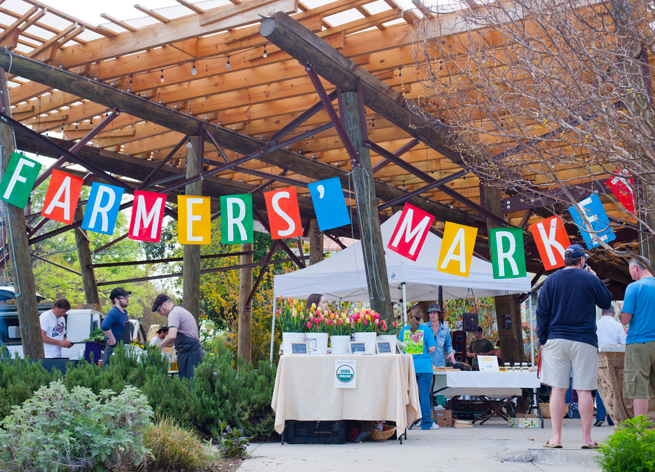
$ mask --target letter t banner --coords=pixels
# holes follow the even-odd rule
[[[66,224],[72,224],[83,183],[83,179],[55,169],[52,174],[46,195],[41,216]]]
[[[163,217],[166,200],[166,195],[164,194],[141,191],[134,191],[134,197],[130,227],[128,233],[128,237],[133,240],[153,242],[160,242]]]
[[[443,272],[453,275],[468,277],[471,263],[478,229],[450,222],[445,223],[443,238],[441,244],[439,259],[437,270]]]
[[[41,168],[41,164],[18,153],[14,152],[0,182],[0,199],[24,210]]]
[[[410,204],[406,203],[396,226],[387,246],[388,248],[413,261],[416,261],[435,217],[424,211]]]
[[[193,196],[184,196],[178,195],[178,235],[180,244],[198,245],[211,243],[211,201],[210,197]]]
[[[241,195],[220,196],[221,214],[221,244],[233,244],[254,243],[253,225],[252,194],[243,194]]]
[[[532,233],[545,269],[550,270],[564,266],[564,254],[565,250],[570,244],[569,238],[562,220],[557,216],[552,217],[534,224],[529,227]]]
[[[497,229],[489,229],[490,243],[490,248],[494,279],[526,277],[526,268],[523,237],[523,230],[520,228],[499,228]]]
[[[271,231],[271,239],[280,239],[301,236],[303,232],[299,211],[297,196],[295,188],[288,188],[264,193]]]

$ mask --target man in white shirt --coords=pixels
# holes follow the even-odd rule
[[[42,338],[44,345],[44,352],[45,358],[60,358],[62,353],[62,348],[70,348],[73,344],[65,339],[66,329],[66,324],[64,316],[71,307],[69,301],[65,299],[59,299],[55,301],[51,310],[45,312],[40,315],[40,325],[42,333]]]
[[[154,346],[159,345],[162,341],[167,335],[169,330],[167,326],[162,326],[157,330],[156,335],[150,340],[149,344],[150,346]]]
[[[602,310],[602,314],[601,318],[597,320],[597,334],[599,346],[625,344],[626,340],[626,334],[623,325],[614,319],[615,311],[612,305],[608,310]],[[606,414],[606,410],[598,390],[596,390],[596,402],[597,410],[595,426],[602,426],[607,416],[608,425],[613,425],[611,418]]]

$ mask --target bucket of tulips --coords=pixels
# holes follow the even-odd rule
[[[383,342],[389,341],[391,346],[397,346],[396,340],[401,328],[399,327],[397,322],[387,323],[385,319],[380,320],[378,335],[378,341]],[[394,354],[396,351],[394,348]]]
[[[291,343],[298,342],[305,342],[305,328],[306,316],[304,312],[304,306],[300,301],[289,298],[285,299],[280,295],[277,305],[276,317],[282,333],[283,339],[282,343],[283,349],[283,354],[287,354],[291,353]]]
[[[351,319],[345,311],[341,313],[328,311],[326,319],[327,328],[330,335],[331,354],[341,355],[349,353],[349,344],[351,340]]]
[[[377,332],[380,322],[380,314],[370,309],[363,309],[356,310],[351,316],[351,321],[354,332],[354,342],[366,342],[366,352],[373,355],[376,351]]]
[[[328,339],[328,325],[325,312],[324,314],[319,307],[318,309],[315,304],[312,304],[305,322],[306,341],[308,344],[308,353],[314,355],[327,355]]]

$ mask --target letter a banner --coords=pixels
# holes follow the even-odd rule
[[[475,243],[478,229],[446,221],[441,246],[437,270],[453,275],[468,277]]]
[[[93,182],[88,202],[87,203],[82,225],[82,229],[99,233],[111,235],[114,230],[124,189],[120,187]]]
[[[416,261],[435,217],[424,211],[410,204],[406,203],[396,226],[388,244],[387,247],[395,252],[414,261]]]
[[[569,238],[562,220],[557,215],[530,226],[530,230],[533,236],[545,269],[550,270],[564,266],[564,253],[566,249],[570,244]]]
[[[83,183],[83,179],[55,169],[52,173],[41,216],[66,224],[72,224],[75,211],[80,195]]]
[[[18,153],[14,152],[0,182],[0,199],[24,210],[42,165]]]
[[[269,220],[272,239],[283,239],[302,235],[303,231],[299,211],[297,196],[295,188],[288,188],[264,193]]]
[[[523,238],[523,230],[520,228],[498,228],[496,229],[489,229],[490,247],[494,279],[515,278],[527,276]]]
[[[211,201],[210,197],[193,196],[184,196],[178,195],[178,235],[180,244],[197,245],[211,243]]]
[[[162,225],[166,200],[166,194],[141,191],[134,191],[134,197],[130,227],[128,233],[128,238],[139,241],[160,242]]]
[[[221,214],[221,244],[233,244],[254,243],[253,222],[252,199],[252,194],[243,194],[241,195],[220,196]]]

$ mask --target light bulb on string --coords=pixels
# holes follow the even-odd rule
[[[133,83],[133,75],[130,75],[130,80],[129,84],[132,85]]]
[[[191,73],[193,76],[197,75],[197,70],[195,66],[195,62],[194,60],[192,67]]]
[[[164,81],[164,78],[163,69],[161,71],[161,75],[160,80],[163,84]]]
[[[264,45],[264,47],[263,58],[267,58],[267,54],[266,45]]]
[[[230,58],[229,54],[227,57],[226,69],[231,69]]]
[[[187,149],[191,149],[192,148],[192,144],[190,140],[189,140],[186,145]]]

